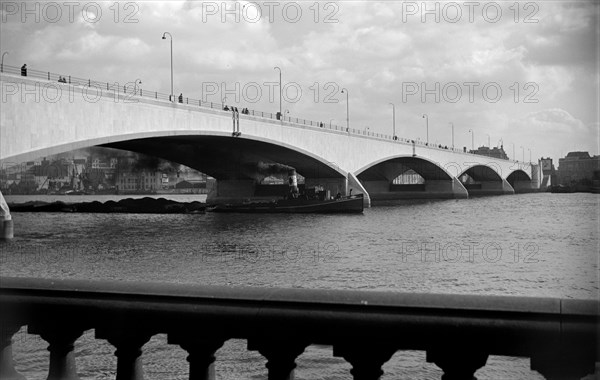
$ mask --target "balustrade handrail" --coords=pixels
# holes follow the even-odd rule
[[[290,124],[294,124],[306,126],[310,126],[316,129],[326,129],[344,132],[349,134],[382,140],[391,140],[392,142],[411,145],[433,149],[443,150],[461,154],[476,154],[469,152],[465,152],[461,149],[444,146],[440,144],[430,144],[426,142],[417,140],[384,134],[351,128],[351,129],[337,125],[332,125],[316,121],[281,115],[281,121]],[[94,86],[104,90],[121,93],[121,84],[118,88],[116,83],[101,82],[94,80],[65,75],[66,84],[87,87]],[[160,93],[156,91],[149,91],[135,85],[134,81],[123,84],[123,93],[127,94],[135,92],[135,96],[159,100],[163,100],[171,102],[171,98],[170,94]],[[173,101],[178,104],[193,105],[214,109],[223,110],[223,103],[216,103],[184,97],[183,102],[178,102],[178,96],[173,93]],[[48,72],[27,68],[27,77],[39,78],[49,81],[56,81],[64,75]],[[267,112],[248,109],[248,115],[273,120],[277,120],[276,114],[271,112]],[[16,75],[21,75],[21,70],[19,67],[3,64],[0,72]],[[493,157],[495,159],[501,159],[503,158]],[[513,160],[515,163],[519,160]],[[240,116],[243,116],[240,111]],[[489,157],[485,155],[480,156]]]
[[[445,365],[445,357],[471,364],[470,353],[481,360],[480,354],[493,354],[532,357],[531,367],[548,376],[569,371],[581,377],[593,370],[598,354],[599,301],[590,300],[470,295],[396,293],[375,291],[329,290],[234,287],[156,283],[19,278],[1,277],[0,282],[0,322],[3,326],[4,344],[10,345],[10,338],[22,325],[27,325],[29,332],[39,334],[46,340],[62,335],[74,336],[73,341],[85,330],[95,328],[97,338],[107,339],[116,346],[137,341],[140,348],[153,334],[166,333],[170,341],[187,348],[194,340],[220,342],[230,339],[248,339],[249,349],[256,348],[272,362],[280,359],[269,358],[269,348],[281,353],[289,349],[296,352],[294,359],[310,344],[333,345],[335,356],[342,356],[355,367],[375,353],[379,354],[378,369],[396,351],[402,349],[427,350],[428,358],[449,373],[453,370]],[[459,351],[464,357],[454,356]]]

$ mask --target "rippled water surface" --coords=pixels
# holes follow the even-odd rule
[[[201,284],[341,289],[384,290],[390,291],[534,296],[594,299],[598,297],[598,213],[600,196],[592,194],[548,194],[544,193],[441,201],[407,202],[372,207],[360,215],[271,215],[225,214],[182,215],[14,213],[15,240],[0,244],[1,274],[5,276],[22,276],[58,278],[138,280]],[[166,338],[158,334],[145,346],[144,357],[147,379],[185,379],[188,371],[184,350],[166,344]],[[264,360],[258,353],[246,351],[245,341],[230,341],[218,352],[217,371],[219,379],[257,379],[265,377]],[[113,378],[116,361],[110,344],[93,338],[93,332],[88,332],[76,344],[78,367],[83,379]],[[349,379],[349,365],[339,358],[334,358],[330,347],[310,347],[298,360],[297,379]],[[30,378],[45,378],[48,359],[44,341],[22,331],[16,336],[15,355],[19,369]],[[399,351],[385,367],[384,379],[407,378],[439,379],[441,372],[435,365],[426,363],[424,351]],[[478,379],[537,379],[541,377],[529,369],[529,359],[490,357],[487,366],[477,372]],[[197,200],[196,195],[174,198],[186,201]],[[20,202],[24,199],[7,197],[7,202]]]

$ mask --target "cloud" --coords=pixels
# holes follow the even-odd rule
[[[529,113],[522,118],[510,120],[508,126],[514,141],[520,141],[530,149],[535,143],[537,154],[551,156],[556,159],[564,156],[567,152],[575,150],[587,151],[596,155],[598,151],[598,123],[587,124],[571,115],[568,111],[558,108],[551,108]]]

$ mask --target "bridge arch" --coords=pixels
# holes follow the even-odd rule
[[[502,181],[501,175],[494,169],[487,165],[473,165],[461,173],[459,176],[460,177],[467,175],[474,180],[479,182],[490,181]]]
[[[185,165],[205,173],[217,179],[216,183],[209,192],[207,203],[238,202],[243,199],[278,199],[288,191],[287,185],[263,185],[262,180],[271,175],[275,175],[286,178],[291,167],[305,178],[305,187],[322,186],[332,194],[347,194],[348,184],[347,173],[331,162],[310,152],[281,142],[254,136],[244,136],[232,137],[230,133],[216,132],[200,132],[192,134],[185,132],[177,134],[171,132],[158,135],[154,133],[152,137],[130,136],[121,136],[119,141],[113,141],[100,146],[126,150],[155,156]]]
[[[196,169],[217,179],[214,194],[209,193],[209,198],[221,201],[236,201],[253,198],[261,195],[270,199],[284,195],[287,188],[271,186],[266,192],[261,186],[261,181],[270,175],[286,176],[291,168],[305,178],[305,186],[310,187],[320,185],[333,194],[341,193],[346,195],[348,186],[348,173],[335,164],[311,152],[279,141],[253,136],[243,136],[234,137],[229,133],[210,131],[171,130],[134,133],[84,140],[29,152],[18,157],[8,158],[5,161],[30,159],[95,146],[124,150],[161,158]]]
[[[380,200],[410,198],[462,198],[467,196],[466,190],[448,171],[437,163],[421,156],[405,155],[398,155],[378,160],[358,170],[355,174],[373,200]],[[413,184],[395,184],[393,179],[409,171],[416,173],[423,179],[423,183]]]
[[[531,192],[533,188],[533,182],[531,177],[524,171],[520,169],[517,169],[508,176],[506,180],[513,188],[517,193],[526,192]]]
[[[398,156],[387,157],[380,159],[357,170],[355,174],[359,179],[372,180],[383,179],[392,180],[408,170],[412,170],[417,173],[426,180],[448,180],[453,177],[443,168],[436,163],[424,157],[417,157],[410,155],[396,155]]]
[[[307,176],[316,175],[338,178],[345,178],[347,173],[333,163],[308,151],[277,141],[264,138],[243,136],[233,138],[231,134],[219,132],[183,130],[179,131],[167,130],[126,134],[83,140],[35,150],[13,157],[7,157],[1,162],[21,162],[49,155],[53,155],[94,146],[101,146],[131,151],[165,159],[185,165],[204,172],[216,178],[226,177],[216,164],[212,169],[202,162],[197,157],[206,156],[212,153],[225,152],[231,155],[254,151],[254,157],[262,156],[265,160],[279,163],[296,168],[298,172],[303,173]],[[221,167],[226,165],[221,162]]]
[[[302,176],[312,178],[319,176],[330,178],[345,178],[347,173],[334,164],[325,159],[305,150],[277,141],[251,136],[232,137],[229,133],[199,131],[195,134],[187,131],[175,134],[171,131],[159,134],[154,132],[151,136],[135,135],[118,136],[118,142],[113,138],[110,142],[102,143],[97,145],[113,148],[127,150],[158,157],[182,164],[201,171],[218,179],[254,178],[250,172],[254,169],[249,165],[261,161],[269,163],[277,163],[295,168]]]
[[[488,165],[482,164],[478,164],[470,167],[460,174],[459,178],[469,193],[469,195],[497,195],[514,193],[514,190],[510,184],[493,168]]]

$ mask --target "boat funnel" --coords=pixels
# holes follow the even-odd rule
[[[289,170],[288,171],[288,177],[289,191],[292,196],[295,197],[298,195],[299,191],[297,181],[297,177],[295,169],[291,169]]]

